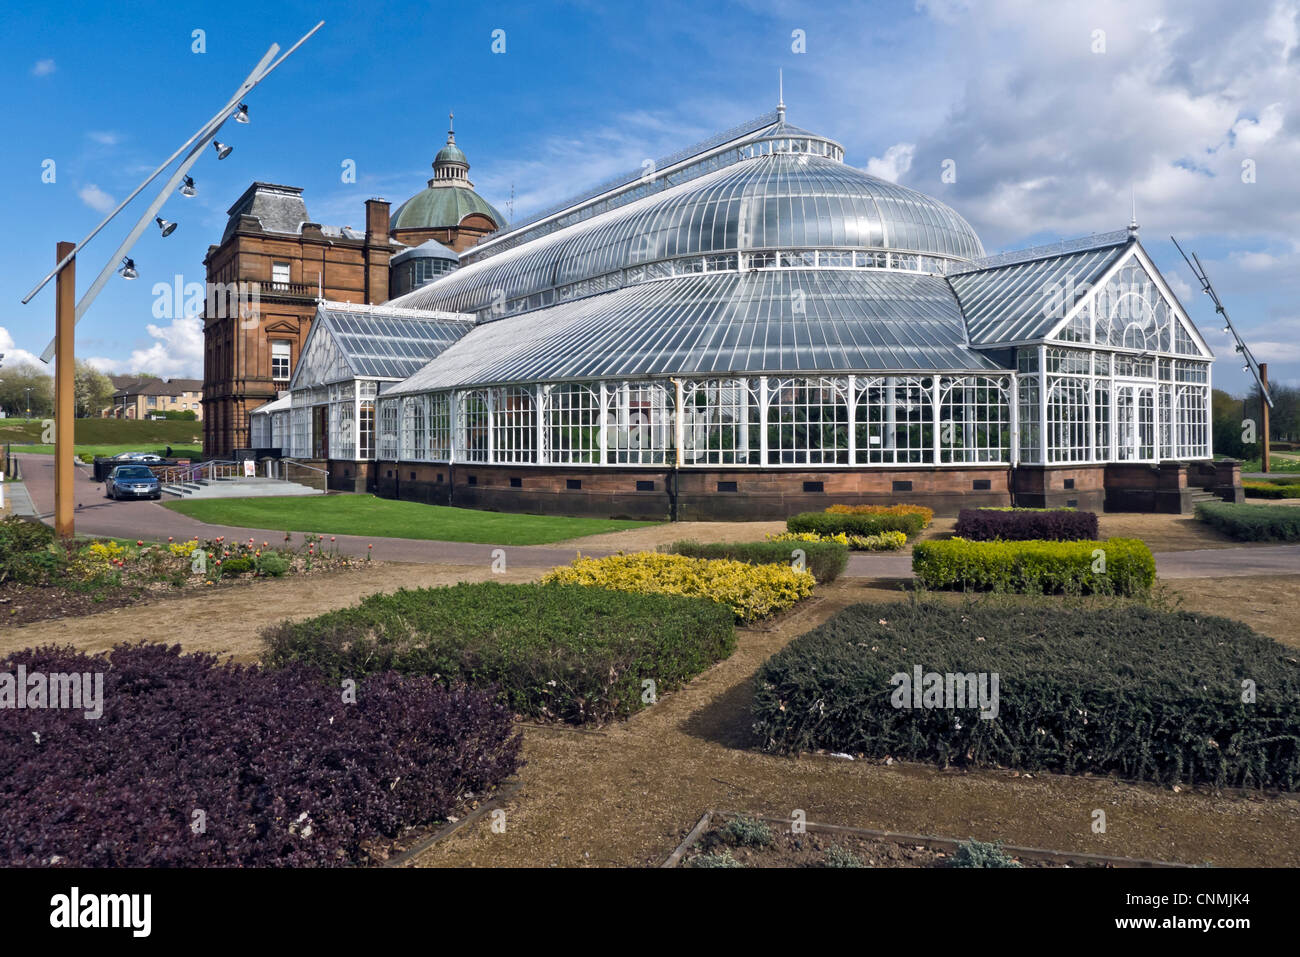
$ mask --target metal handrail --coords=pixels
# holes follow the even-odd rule
[[[308,465],[294,458],[282,457],[281,461],[290,464],[307,469],[320,472],[327,477],[329,473],[328,469]]]
[[[212,480],[220,477],[218,472],[229,472],[238,467],[242,476],[242,463],[237,463],[231,460],[214,459],[187,465],[173,465],[160,469],[155,473],[161,483],[194,482],[203,481],[205,471]]]

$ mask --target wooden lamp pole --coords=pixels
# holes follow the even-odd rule
[[[1271,453],[1270,432],[1270,410],[1268,401],[1264,398],[1264,394],[1268,389],[1268,380],[1267,363],[1259,363],[1260,378],[1263,387],[1261,391],[1262,431],[1262,455],[1261,470],[1266,473],[1270,472],[1270,457]]]
[[[75,417],[74,394],[75,261],[74,257],[59,269],[56,282],[55,393],[54,423],[55,427],[55,498],[54,531],[61,538],[71,538],[74,533],[74,469],[73,464]],[[61,262],[76,248],[73,242],[58,242],[55,262]]]

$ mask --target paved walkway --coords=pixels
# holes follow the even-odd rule
[[[76,508],[74,519],[78,533],[126,538],[148,537],[155,540],[226,537],[231,540],[284,541],[285,530],[241,528],[206,524],[150,501],[112,501],[103,496],[103,483],[93,483],[89,466],[78,466],[74,487]],[[406,539],[337,535],[333,544],[344,554],[373,557],[385,561],[471,565],[490,564],[498,547],[505,551],[507,567],[546,568],[572,561],[579,549],[571,547],[541,546],[501,546]],[[1300,545],[1262,545],[1157,553],[1156,558],[1158,576],[1167,579],[1300,575]],[[32,454],[21,456],[23,480],[40,517],[49,521],[53,511],[53,456]],[[853,553],[845,574],[859,578],[906,579],[912,575],[909,555]],[[600,556],[615,553],[616,548],[582,548],[584,555]],[[303,533],[293,533],[294,540],[301,542]]]

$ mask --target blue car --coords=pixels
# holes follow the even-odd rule
[[[105,496],[113,499],[128,498],[144,498],[161,499],[161,487],[157,478],[148,467],[141,465],[122,465],[114,468],[105,482]]]

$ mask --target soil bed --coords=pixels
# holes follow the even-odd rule
[[[670,860],[667,866],[693,867],[700,856],[727,853],[743,866],[764,868],[871,867],[934,868],[952,867],[958,841],[915,836],[862,833],[850,828],[835,828],[809,823],[803,833],[794,833],[790,821],[762,819],[768,826],[772,841],[764,846],[738,846],[727,838],[725,827],[733,815],[715,813],[697,839],[686,848],[677,865]],[[1116,866],[1113,862],[1060,855],[1054,860],[1045,855],[1057,852],[1035,852],[1027,849],[1003,848],[1004,853],[1023,868],[1074,867],[1098,868]]]

